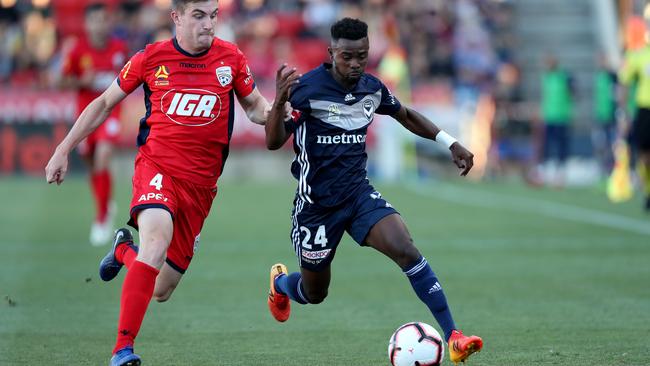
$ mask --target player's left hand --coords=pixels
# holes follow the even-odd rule
[[[473,166],[473,159],[474,155],[468,150],[464,147],[458,142],[456,142],[451,145],[450,149],[452,156],[453,162],[458,168],[462,170],[460,174],[462,176],[466,176]]]

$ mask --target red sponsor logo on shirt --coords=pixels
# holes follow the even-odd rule
[[[186,126],[203,126],[211,123],[218,118],[221,110],[221,99],[216,93],[202,89],[179,89],[181,90],[172,89],[165,93],[161,99],[161,109],[169,119],[178,124]]]

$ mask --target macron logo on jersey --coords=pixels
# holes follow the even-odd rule
[[[161,100],[161,109],[169,119],[178,124],[186,126],[203,126],[211,123],[219,116],[221,109],[221,102],[220,98],[217,94],[207,90],[199,89],[184,89],[180,90],[172,89],[164,94]]]

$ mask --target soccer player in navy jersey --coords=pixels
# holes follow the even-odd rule
[[[105,281],[113,280],[124,265],[128,269],[123,283],[116,341],[110,366],[140,366],[141,359],[134,351],[134,344],[151,299],[163,302],[169,299],[188,268],[200,241],[200,232],[217,193],[217,182],[229,153],[229,144],[233,128],[235,97],[253,123],[263,124],[271,106],[257,89],[245,57],[236,45],[214,37],[218,8],[218,0],[172,0],[171,17],[175,25],[175,38],[148,45],[129,60],[109,87],[85,108],[69,133],[56,149],[46,168],[46,182],[61,184],[66,176],[69,154],[80,141],[99,127],[118,103],[140,86],[144,88],[146,114],[140,121],[132,189],[129,224],[139,231],[139,246],[135,245],[131,232],[123,227],[116,232],[112,248],[100,263],[99,275]],[[177,364],[181,361],[170,361],[166,364]]]
[[[369,44],[366,23],[356,19],[346,18],[337,22],[331,27],[330,64],[324,64],[302,76],[283,65],[277,72],[275,101],[265,126],[267,147],[272,150],[280,148],[293,133],[296,156],[291,168],[292,175],[299,181],[293,209],[291,239],[300,264],[300,272],[289,273],[285,265],[278,263],[271,267],[268,303],[270,311],[276,320],[284,323],[290,316],[290,299],[300,304],[319,304],[326,298],[331,276],[330,266],[343,233],[347,232],[359,245],[372,247],[392,259],[404,272],[420,300],[426,304],[442,329],[449,346],[450,358],[455,363],[463,361],[483,347],[482,339],[476,336],[465,336],[456,327],[439,281],[427,262],[415,246],[403,220],[397,212],[368,181],[366,169],[367,156],[365,147],[366,133],[375,113],[390,115],[414,134],[442,143],[449,148],[453,161],[465,176],[473,166],[473,154],[421,114],[401,104],[377,78],[364,72],[368,57]],[[285,105],[288,100],[293,110],[291,118],[286,119]]]

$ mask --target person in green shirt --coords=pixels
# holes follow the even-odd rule
[[[595,154],[598,159],[604,176],[609,176],[613,167],[614,161],[612,149],[616,133],[617,84],[618,82],[616,73],[610,68],[604,55],[600,55],[598,62],[598,69],[594,75],[593,96],[593,101],[594,125],[592,131],[592,140]]]
[[[541,114],[545,127],[543,150],[543,158],[545,164],[557,159],[558,167],[554,181],[557,186],[563,186],[565,179],[565,166],[570,150],[570,126],[573,113],[573,81],[571,75],[560,67],[554,55],[548,55],[545,61],[546,71],[542,74],[541,103]]]

